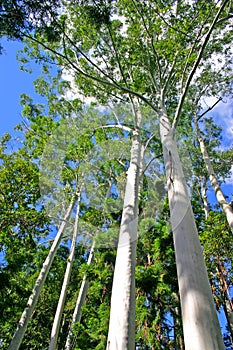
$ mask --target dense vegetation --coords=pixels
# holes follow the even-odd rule
[[[152,1],[63,1],[62,6],[55,2],[14,1],[1,3],[1,34],[24,41],[24,48],[19,56],[24,69],[31,60],[40,63],[42,73],[34,83],[34,88],[46,101],[43,106],[22,92],[21,98],[23,122],[15,128],[21,133],[20,147],[11,150],[11,135],[4,135],[1,140],[0,159],[0,245],[2,253],[0,300],[0,348],[19,349],[122,349],[167,349],[194,350],[231,349],[233,341],[232,263],[233,255],[233,213],[230,198],[231,193],[224,194],[220,186],[229,177],[233,158],[232,148],[225,149],[221,127],[214,122],[214,108],[222,103],[223,98],[231,98],[232,78],[232,14],[231,1]],[[216,313],[224,315],[227,323],[219,326]],[[216,101],[204,108],[204,99],[210,96]],[[215,193],[217,205],[208,197],[211,193]]]

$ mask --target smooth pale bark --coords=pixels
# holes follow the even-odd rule
[[[62,315],[64,308],[66,297],[68,287],[70,279],[73,262],[74,260],[75,250],[78,234],[78,226],[80,207],[80,194],[78,194],[78,202],[77,206],[74,226],[73,233],[72,242],[68,259],[67,258],[67,263],[66,270],[60,295],[54,320],[52,328],[50,341],[49,350],[56,350],[57,348],[57,342],[60,328],[60,324]]]
[[[228,295],[226,295],[224,296],[224,300],[223,307],[224,311],[227,322],[229,334],[230,334],[230,338],[233,345],[233,312],[231,302],[231,300]]]
[[[225,349],[216,312],[203,255],[188,194],[185,180],[176,144],[175,132],[165,114],[160,119],[160,129],[166,173],[169,201],[171,220],[175,250],[177,271],[182,314],[185,348],[187,350],[223,350]]]
[[[70,350],[73,346],[73,328],[75,324],[81,321],[82,312],[82,308],[85,302],[88,289],[89,281],[89,280],[86,275],[85,275],[82,282],[77,300],[73,315],[65,346],[65,350]],[[94,255],[94,248],[95,244],[94,242],[91,248],[87,263],[88,267],[91,263]]]
[[[221,292],[223,296],[223,306],[225,315],[227,320],[229,333],[230,333],[231,340],[233,343],[233,305],[230,294],[229,290],[229,286],[226,279],[225,274],[225,269],[224,265],[225,264],[220,261],[219,260],[216,268],[220,281],[221,288]]]
[[[43,264],[43,265],[32,292],[28,300],[27,305],[23,312],[19,322],[15,333],[13,337],[8,350],[18,350],[21,344],[24,335],[33,312],[34,312],[41,290],[44,284],[49,271],[60,243],[65,226],[73,208],[75,199],[73,197],[62,222],[46,259]]]
[[[120,228],[118,246],[114,274],[111,301],[110,319],[107,345],[106,350],[135,350],[135,276],[136,254],[137,231],[138,223],[138,192],[140,169],[140,160],[141,148],[139,131],[134,131],[132,138],[131,156],[129,169],[128,169],[122,217]]]
[[[221,189],[212,165],[203,139],[201,135],[200,129],[198,123],[197,117],[195,117],[195,124],[201,152],[205,163],[209,178],[211,185],[214,190],[216,198],[218,202],[226,216],[229,225],[232,232],[233,234],[233,210],[231,206],[227,201]]]
[[[206,180],[204,176],[201,181],[201,193],[203,201],[203,206],[205,207],[203,207],[205,215],[205,219],[207,220],[209,216],[209,207],[206,191]]]
[[[175,350],[185,350],[184,344],[184,340],[182,335],[178,334],[177,329],[180,330],[181,328],[181,311],[180,309],[177,305],[174,310],[173,320],[174,324],[174,334],[175,346]],[[175,302],[179,302],[179,297],[177,293],[173,293],[173,297]]]

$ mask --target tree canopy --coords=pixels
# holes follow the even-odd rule
[[[4,263],[1,268],[4,284],[1,288],[3,317],[1,321],[1,346],[10,348],[91,349],[190,349],[207,350],[231,348],[233,334],[232,273],[232,231],[233,216],[232,205],[221,189],[222,182],[230,175],[232,160],[232,149],[225,150],[221,137],[221,129],[210,116],[216,105],[232,95],[232,1],[161,1],[109,0],[83,1],[48,2],[14,1],[1,3],[1,35],[23,40],[25,45],[19,56],[23,65],[33,60],[42,64],[44,73],[34,83],[35,90],[46,98],[46,105],[39,105],[23,93],[21,100],[25,122],[17,127],[22,133],[22,146],[16,151],[8,153],[9,135],[2,139],[0,174],[1,204],[1,246],[4,252]],[[61,286],[65,272],[71,264],[71,235],[74,230],[74,215],[78,218],[76,248],[72,255],[73,270]],[[83,299],[78,323],[71,320],[80,295]],[[221,332],[216,312],[225,313],[227,327]],[[14,327],[23,309],[30,309],[30,317],[23,316],[13,337]],[[203,99],[211,96],[216,102],[203,109]],[[218,202],[215,208],[209,195],[212,187]],[[34,298],[41,275],[46,270],[38,295]],[[88,263],[89,249],[95,245],[92,261]],[[65,296],[64,305],[59,309],[56,304]],[[57,329],[56,337],[50,333],[53,324]],[[55,64],[57,68],[57,76],[49,69]],[[54,319],[56,309],[59,320],[56,325]],[[24,327],[24,334],[19,335],[20,327]],[[77,206],[79,214],[73,214]],[[43,320],[46,316],[46,331]],[[72,335],[68,343],[67,334]]]

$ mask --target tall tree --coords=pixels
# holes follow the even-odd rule
[[[201,151],[205,164],[208,173],[209,179],[214,190],[216,197],[217,200],[223,211],[226,216],[229,225],[232,232],[233,232],[233,210],[231,205],[227,201],[222,191],[218,180],[213,167],[203,138],[201,134],[201,131],[199,126],[198,121],[201,118],[196,115],[195,114],[194,120],[198,139],[200,146]]]
[[[175,127],[182,122],[184,104],[192,88],[197,88],[208,70],[213,70],[213,85],[218,81],[227,88],[227,79],[222,79],[229,69],[229,52],[230,36],[224,29],[231,15],[230,8],[231,1],[224,0],[216,6],[215,0],[207,3],[200,1],[194,3],[175,1],[166,5],[161,2],[153,2],[119,1],[111,5],[109,2],[90,2],[85,6],[81,1],[81,7],[76,4],[67,6],[67,15],[62,16],[55,29],[59,30],[61,41],[49,41],[49,36],[43,38],[38,31],[33,39],[33,50],[28,50],[29,54],[36,53],[40,59],[40,53],[36,45],[40,44],[43,48],[51,52],[59,64],[73,71],[76,85],[82,90],[84,95],[93,95],[104,100],[116,97],[126,99],[135,96],[155,112],[160,122],[160,130],[165,162],[172,224],[175,246],[178,276],[181,299],[185,344],[187,349],[222,349],[223,345],[209,285],[201,248],[187,191],[175,139]],[[220,74],[215,65],[209,65],[214,54],[220,54],[225,50],[226,67]],[[109,16],[114,12],[123,17],[122,21],[113,19]],[[134,348],[133,339],[129,339],[128,348]],[[210,80],[208,93],[214,90]],[[204,67],[201,71],[197,69],[202,61]],[[91,80],[95,83],[91,86],[86,82]],[[124,331],[119,335],[125,339]],[[69,20],[69,26],[65,25]]]
[[[56,313],[54,319],[53,326],[51,332],[51,337],[50,342],[49,349],[52,350],[57,348],[57,342],[59,331],[61,319],[64,307],[69,281],[70,281],[71,271],[75,255],[75,249],[77,241],[78,235],[78,223],[80,212],[80,193],[78,193],[77,194],[77,199],[78,203],[77,206],[74,226],[73,231],[72,241],[69,256],[67,260],[67,265],[62,287],[59,300],[58,303]],[[78,188],[78,192],[81,190],[79,189]]]
[[[232,285],[232,275],[231,271],[232,261],[232,236],[225,217],[220,212],[212,210],[210,211],[208,220],[203,224],[203,228],[200,237],[204,249],[204,253],[212,288],[215,302],[218,310],[222,307],[226,318],[229,337],[232,343],[232,314],[233,316],[232,307],[232,299],[230,293],[230,289]]]
[[[66,350],[70,350],[73,345],[74,331],[74,325],[80,322],[81,320],[82,310],[82,306],[83,308],[86,298],[88,289],[89,281],[87,274],[85,274],[83,278],[79,293],[77,299],[74,311],[72,316],[72,320],[70,325],[66,341],[65,348]],[[94,241],[90,251],[87,263],[89,266],[92,262],[94,254]]]
[[[42,268],[36,282],[31,294],[28,300],[27,305],[22,314],[20,319],[15,333],[10,344],[9,349],[19,349],[21,343],[31,317],[33,312],[34,311],[42,288],[44,284],[52,263],[54,259],[56,253],[63,234],[65,226],[73,208],[74,202],[74,198],[72,198],[69,206],[62,222],[52,245],[50,249],[49,253],[43,264]]]
[[[138,191],[141,160],[140,162],[141,152],[140,132],[141,122],[140,110],[134,114],[135,131],[133,131],[132,140],[130,163],[127,173],[126,186],[125,191],[123,208],[120,228],[118,246],[115,267],[112,292],[109,331],[107,345],[107,349],[129,349],[133,350],[135,346],[135,275],[136,253],[137,232],[138,222]]]

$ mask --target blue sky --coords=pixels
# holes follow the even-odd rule
[[[35,102],[40,102],[42,101],[41,97],[34,93],[33,82],[40,74],[40,70],[38,66],[32,63],[33,73],[30,74],[26,72],[20,71],[20,63],[17,62],[16,55],[17,51],[21,49],[24,46],[19,42],[14,41],[14,42],[1,39],[0,41],[4,49],[2,55],[0,55],[0,104],[1,108],[0,123],[0,137],[6,132],[12,134],[15,126],[22,121],[21,113],[22,107],[20,104],[20,94],[25,93],[31,96]],[[233,141],[233,101],[228,100],[227,103],[220,103],[212,113],[217,124],[220,124],[223,128],[223,147],[232,147]],[[233,175],[223,187],[224,191],[229,197],[230,200],[233,190]],[[211,190],[210,197],[212,202],[215,202],[214,194]],[[220,316],[221,324],[224,325],[224,317],[222,313]],[[211,106],[212,102],[207,100],[207,104]]]
[[[34,63],[29,64],[33,71],[33,73],[24,72],[20,70],[20,64],[16,58],[17,51],[23,48],[23,44],[16,41],[8,41],[5,39],[0,39],[0,41],[4,49],[2,55],[0,55],[0,104],[1,108],[0,123],[0,138],[6,131],[12,134],[15,126],[22,121],[21,113],[22,107],[20,104],[20,94],[25,93],[32,97],[35,102],[43,102],[42,97],[36,94],[33,87],[33,82],[40,74],[40,67]],[[213,115],[216,123],[222,126],[223,130],[223,143],[222,147],[225,148],[232,147],[233,143],[233,100],[226,100],[225,103],[221,102],[216,106],[214,110],[209,113],[208,116]],[[233,175],[223,187],[230,199],[233,191]],[[211,106],[216,99],[207,98],[203,103],[203,107]],[[214,194],[211,194],[211,199],[214,200]]]
[[[3,48],[3,52],[0,56],[0,104],[1,108],[0,123],[0,137],[6,132],[12,133],[15,125],[22,121],[21,113],[22,109],[20,102],[20,94],[24,93],[28,94],[39,101],[41,101],[40,97],[34,93],[33,86],[33,82],[38,75],[40,74],[40,70],[38,66],[34,64],[32,67],[34,71],[30,74],[26,72],[20,71],[20,64],[21,63],[17,62],[16,55],[18,50],[22,49],[23,45],[19,42],[15,41],[8,41],[2,38],[0,41]]]

